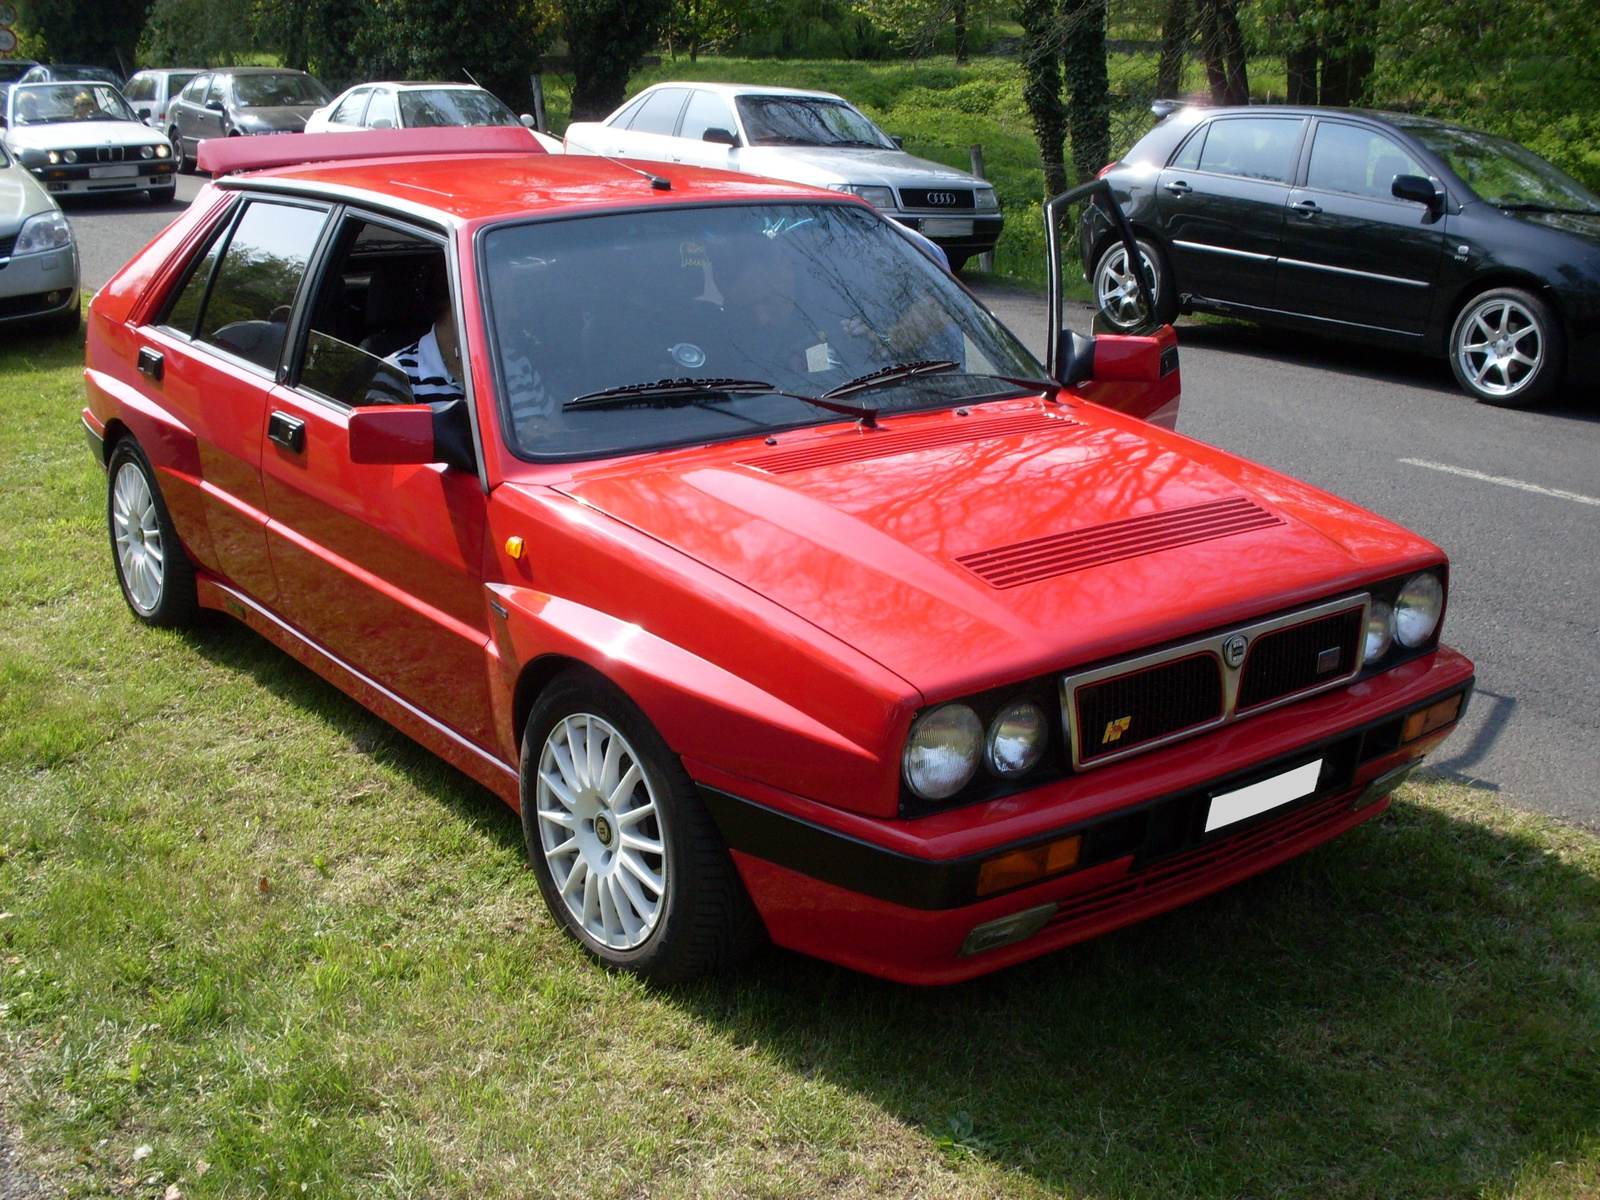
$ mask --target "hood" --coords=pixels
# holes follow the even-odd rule
[[[875,432],[854,428],[785,436],[777,449],[754,442],[613,465],[574,479],[559,489],[753,589],[879,662],[932,699],[1094,661],[1341,593],[1444,557],[1426,541],[1345,502],[1191,440],[1091,407],[1062,410],[1035,399],[891,419]]]
[[[25,168],[15,165],[0,170],[0,237],[8,237],[18,232],[23,222],[31,215],[53,209],[54,203],[34,181]]]
[[[138,121],[66,121],[55,123],[10,127],[5,134],[6,145],[14,150],[29,149],[60,149],[102,146],[159,145],[166,139]]]
[[[235,122],[245,129],[264,129],[276,131],[301,132],[308,118],[317,111],[319,105],[301,106],[257,107],[236,110]]]
[[[970,173],[916,157],[903,151],[839,148],[749,146],[737,150],[736,170],[796,182],[818,185],[841,183],[899,186],[975,186],[979,181]]]
[[[1509,212],[1506,215],[1527,224],[1539,226],[1556,232],[1578,236],[1588,242],[1591,246],[1600,247],[1600,215],[1588,215],[1568,213]]]

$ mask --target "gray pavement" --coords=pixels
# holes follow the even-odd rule
[[[1179,430],[1284,471],[1396,520],[1441,544],[1452,559],[1451,600],[1445,639],[1477,660],[1479,693],[1466,722],[1431,765],[1436,774],[1493,789],[1515,804],[1600,827],[1600,392],[1572,392],[1543,410],[1521,413],[1479,406],[1457,391],[1444,364],[1385,351],[1269,332],[1244,325],[1184,322],[1180,326],[1184,388]],[[192,200],[202,181],[181,176],[177,203],[155,207],[146,202],[74,208],[67,213],[79,236],[85,286],[97,288]],[[1042,296],[981,286],[979,297],[1038,353],[1043,350],[1045,317]]]

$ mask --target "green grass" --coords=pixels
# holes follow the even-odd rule
[[[82,445],[79,348],[60,343],[0,348],[0,848],[0,1106],[40,1166],[73,1195],[159,1195],[173,1181],[187,1197],[498,1196],[1518,1197],[1595,1197],[1600,1178],[1600,837],[1515,812],[1483,794],[1441,786],[1409,788],[1393,811],[1334,844],[1211,900],[998,976],[937,992],[900,988],[774,950],[734,975],[663,993],[597,970],[556,933],[524,868],[519,824],[506,807],[239,626],[220,618],[187,635],[147,630],[131,621],[115,591],[102,524],[103,482]]]

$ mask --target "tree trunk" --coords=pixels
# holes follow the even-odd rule
[[[1199,0],[1201,38],[1212,102],[1218,105],[1244,105],[1250,102],[1243,39],[1238,23],[1235,0]]]
[[[966,64],[969,58],[967,48],[968,28],[968,0],[955,0],[953,7],[953,16],[955,47],[955,59],[958,64]]]
[[[1376,12],[1375,0],[1346,0],[1334,9],[1336,18],[1322,58],[1320,104],[1344,108],[1362,102],[1368,78],[1375,66]]]
[[[1287,103],[1293,105],[1313,105],[1317,103],[1318,91],[1318,48],[1313,40],[1307,39],[1291,47],[1285,54],[1287,82]]]
[[[1063,44],[1071,150],[1077,183],[1089,182],[1110,160],[1110,103],[1105,41],[1107,0],[1066,0]]]
[[[1191,24],[1192,0],[1168,0],[1162,32],[1162,39],[1158,68],[1156,94],[1158,98],[1178,98],[1182,90],[1193,31]]]
[[[1053,196],[1066,190],[1067,178],[1064,160],[1065,112],[1061,97],[1061,43],[1054,0],[1021,0],[1016,14],[1023,29],[1022,62],[1024,73],[1023,97],[1030,114],[1043,165],[1047,195]]]

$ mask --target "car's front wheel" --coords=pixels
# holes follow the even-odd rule
[[[1107,322],[1116,329],[1133,330],[1147,323],[1136,277],[1130,267],[1126,245],[1119,239],[1110,243],[1097,259],[1092,275],[1093,294],[1098,307]],[[1177,315],[1176,294],[1171,272],[1160,249],[1148,241],[1138,239],[1137,244],[1154,304],[1156,323],[1170,323]]]
[[[678,983],[736,960],[760,942],[762,929],[723,841],[693,782],[643,712],[618,688],[593,671],[578,667],[561,674],[545,689],[528,718],[521,755],[521,804],[528,856],[547,906],[565,930],[601,963],[663,983]]]
[[[1518,288],[1496,288],[1473,298],[1462,310],[1453,325],[1450,342],[1450,366],[1460,386],[1480,402],[1503,407],[1528,407],[1546,400],[1560,383],[1565,369],[1565,337],[1559,319],[1550,306],[1534,294]]]
[[[182,174],[192,174],[195,169],[195,162],[186,152],[183,140],[175,126],[168,130],[168,138],[172,145],[176,163],[177,171]]]
[[[154,472],[144,452],[130,436],[117,442],[108,466],[107,519],[115,568],[126,603],[138,619],[153,626],[176,627],[191,624],[199,612],[194,569],[181,545],[157,485]]]

